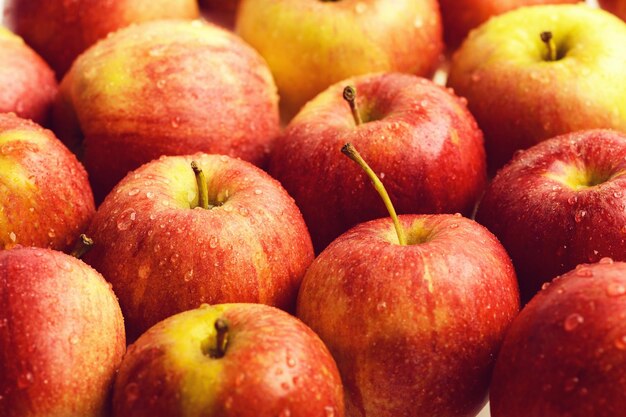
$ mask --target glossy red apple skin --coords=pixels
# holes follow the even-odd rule
[[[520,154],[501,170],[488,187],[476,213],[476,220],[485,226],[497,236],[509,253],[516,268],[523,301],[528,301],[540,288],[542,284],[582,263],[599,261],[602,257],[612,257],[616,260],[626,260],[626,174],[626,134],[607,130],[591,130],[562,135],[539,144]],[[596,173],[599,184],[575,190],[558,179],[565,177],[568,167],[578,167],[583,171]]]
[[[280,185],[267,174],[249,163],[225,156],[198,154],[184,157],[165,157],[145,165],[127,176],[101,204],[91,224],[88,234],[96,241],[93,249],[85,255],[85,260],[104,275],[116,291],[125,316],[128,336],[132,340],[160,320],[179,312],[198,307],[201,303],[254,302],[273,305],[286,310],[293,310],[300,282],[314,255],[307,228],[294,201]],[[209,198],[226,200],[223,205],[209,209],[198,208],[197,185],[190,163],[196,160],[208,178]]]
[[[479,26],[493,16],[505,13],[520,7],[531,6],[545,4],[558,4],[577,3],[582,0],[439,0],[444,28],[444,37],[446,44],[450,49],[454,49],[459,46],[471,30]]]
[[[132,24],[161,19],[194,19],[199,17],[198,4],[193,0],[75,0],[71,1],[57,0],[5,0],[5,23],[28,42],[54,69],[60,79],[65,74],[77,56],[90,46],[110,33]]]
[[[297,315],[321,337],[337,362],[346,391],[346,411],[348,416],[404,417],[409,416],[474,416],[485,402],[493,364],[505,331],[519,310],[519,296],[513,267],[504,249],[493,235],[472,220],[454,215],[404,215],[399,217],[407,233],[409,245],[400,247],[391,221],[387,219],[374,220],[357,226],[339,237],[318,256],[306,273],[298,298]]]
[[[58,86],[53,72],[46,62],[35,52],[18,36],[0,26],[0,70],[0,113],[14,112],[21,117],[31,119],[40,124],[49,124],[53,100],[58,90]]]
[[[514,321],[508,332],[497,360],[490,393],[491,417],[522,417],[533,416],[556,417],[568,416],[575,417],[609,417],[621,415],[625,407],[626,369],[626,263],[611,263],[610,259],[606,258],[599,263],[590,265],[583,265],[552,281],[548,288],[537,294]]]
[[[278,309],[258,304],[221,304],[184,312],[169,318],[153,326],[132,345],[122,364],[115,388],[114,407],[116,417],[139,416],[169,417],[199,415],[210,417],[266,417],[287,416],[312,417],[327,416],[344,417],[342,384],[335,362],[320,338],[299,320]],[[205,344],[215,347],[215,331],[212,325],[219,318],[226,320],[229,326],[225,356],[219,359],[208,356],[201,348]]]
[[[98,202],[130,171],[162,155],[183,155],[199,152],[226,154],[244,159],[260,166],[266,165],[272,141],[279,132],[278,98],[272,77],[264,60],[238,37],[210,23],[174,21],[159,21],[145,23],[121,30],[87,50],[75,63],[62,82],[59,97],[55,105],[55,132],[72,149],[83,148],[85,164]]]
[[[75,157],[52,133],[31,121],[22,119],[13,114],[0,114],[0,249],[8,249],[17,245],[45,247],[61,250],[69,250],[81,233],[85,231],[95,212],[94,200],[85,170]]]
[[[603,8],[607,10],[621,18],[622,20],[626,20],[626,1],[622,0],[598,0],[599,5]]]
[[[82,262],[63,253],[41,248],[19,248],[0,252],[0,357],[0,417],[71,416],[106,417],[114,377],[126,348],[123,319],[116,297],[101,275]]]
[[[336,84],[307,104],[276,141],[271,157],[269,172],[280,181],[297,202],[309,227],[316,251],[320,251],[339,235],[358,223],[387,215],[386,209],[364,173],[339,151],[346,142],[352,142],[385,184],[397,211],[403,213],[471,212],[486,183],[486,165],[482,134],[461,99],[429,81],[415,76],[394,73],[363,76]],[[374,119],[357,127],[348,105],[342,98],[343,87],[354,84],[357,91],[357,101],[365,120]]]

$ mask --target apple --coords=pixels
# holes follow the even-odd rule
[[[303,280],[298,297],[297,315],[321,337],[335,358],[345,387],[346,413],[349,417],[364,416],[390,417],[407,416],[474,416],[485,403],[494,359],[505,332],[519,309],[519,297],[514,269],[504,249],[493,235],[472,220],[456,215],[404,215],[397,218],[387,195],[382,191],[383,198],[390,208],[392,219],[384,218],[360,224],[333,241],[312,263]],[[365,167],[377,188],[384,189],[371,168]],[[363,159],[346,145],[344,149],[354,160]]]
[[[0,249],[9,249],[18,245],[46,247],[61,250],[70,249],[79,236],[87,227],[95,212],[94,201],[85,170],[75,157],[52,133],[31,121],[22,119],[13,114],[0,114]]]
[[[596,128],[611,128],[626,132],[626,78],[623,73],[626,66],[626,24],[607,12],[584,5],[547,5],[523,8],[495,17],[472,33],[452,58],[448,83],[458,94],[467,98],[469,107],[484,132],[489,168],[494,172],[508,161],[516,150],[525,149],[543,140],[572,131]]]
[[[196,0],[74,0],[70,1],[62,0],[5,0],[4,21],[23,38],[50,63],[59,78],[63,76],[77,56],[94,43],[108,34],[131,24],[160,19],[193,19],[199,16],[198,6]]]
[[[425,76],[431,75],[438,65],[443,48],[441,19],[437,0],[364,0],[360,1],[262,0],[242,0],[238,10],[235,27],[238,34],[261,53],[268,62],[277,83],[281,99],[281,109],[285,118],[290,119],[307,102],[332,84],[353,76],[369,73],[398,71]]]
[[[121,30],[93,46],[80,56],[62,82],[55,110],[55,129],[60,138],[73,149],[84,146],[84,161],[92,183],[97,202],[101,200],[126,173],[162,155],[180,155],[203,152],[233,155],[261,166],[266,163],[273,138],[279,133],[278,98],[272,76],[264,61],[255,51],[234,35],[214,25],[200,22],[160,21],[145,23]]]
[[[267,174],[249,163],[225,156],[198,154],[191,156],[164,157],[143,166],[122,180],[100,206],[91,224],[88,234],[95,242],[93,249],[85,255],[85,260],[106,277],[118,295],[125,318],[129,339],[133,340],[151,326],[171,315],[196,307],[202,303],[254,302],[272,305],[290,311],[294,309],[299,285],[306,269],[314,257],[311,241],[306,226],[294,201],[280,185]],[[190,166],[193,160],[197,173]]]
[[[339,235],[358,223],[384,216],[387,212],[364,175],[338,152],[346,141],[358,146],[376,172],[388,182],[389,190],[400,213],[421,213],[462,212],[470,214],[486,183],[486,165],[482,134],[462,100],[428,80],[410,75],[393,73],[362,76],[335,84],[306,105],[275,142],[268,171],[282,183],[301,209],[310,231],[316,251],[320,251]],[[357,111],[353,114],[343,97],[344,88],[349,85],[355,86]],[[357,123],[353,116],[361,119]]]
[[[581,266],[556,279],[543,291],[536,295],[515,320],[508,331],[496,364],[490,395],[492,417],[524,417],[531,416],[554,417],[610,417],[622,415],[626,403],[624,394],[626,387],[626,263],[613,263],[608,257],[598,263]]]
[[[582,0],[439,0],[444,28],[444,38],[448,47],[452,49],[456,49],[466,37],[471,30],[481,25],[493,16],[499,15],[521,7],[548,4],[578,3]]]
[[[626,20],[626,1],[622,0],[598,0],[599,5],[603,8],[607,10],[621,18],[622,20]]]
[[[256,304],[222,304],[211,306],[207,305],[169,317],[152,327],[130,346],[115,383],[114,417],[160,417],[198,416],[211,417],[344,417],[342,384],[334,360],[320,339],[300,321],[277,308]]]
[[[591,130],[567,134],[543,142],[522,153],[501,170],[488,187],[476,213],[476,220],[496,235],[510,254],[516,269],[523,301],[528,301],[540,288],[542,284],[584,262],[596,262],[605,256],[626,261],[626,174],[626,133],[605,130]]]
[[[13,112],[24,118],[31,119],[40,124],[48,124],[53,101],[58,89],[57,83],[53,72],[43,59],[39,56],[18,36],[0,26],[0,73],[0,113]]]
[[[102,276],[81,261],[63,253],[43,248],[18,248],[0,252],[0,366],[0,416],[5,417],[41,417],[64,416],[99,417],[107,415],[113,380],[126,348],[122,313],[116,298]]]

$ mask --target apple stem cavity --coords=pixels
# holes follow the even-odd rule
[[[347,143],[342,147],[341,152],[348,157],[363,169],[372,182],[374,187],[382,199],[392,219],[400,245],[405,245],[407,244],[404,231],[401,225],[395,209],[387,192],[382,182],[356,149],[351,143]]]
[[[196,161],[191,161],[191,167],[195,175],[198,191],[198,206],[205,209],[209,209],[208,193],[208,188],[206,178],[202,169],[198,165]]]
[[[343,99],[348,102],[356,125],[358,126],[363,123],[361,116],[356,103],[356,91],[354,87],[350,86],[346,86],[343,91]]]
[[[85,234],[81,234],[79,239],[70,254],[72,256],[78,259],[80,259],[92,248],[94,244],[93,240],[86,235]]]
[[[545,31],[540,34],[541,39],[546,45],[548,52],[548,61],[557,61],[557,50],[555,42],[553,38],[553,33],[549,31]]]

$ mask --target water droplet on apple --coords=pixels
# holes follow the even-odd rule
[[[224,404],[224,408],[228,410],[229,409],[231,409],[233,404],[234,400],[232,396],[228,396],[225,401]]]
[[[612,258],[608,257],[604,257],[599,260],[600,265],[601,264],[613,264],[614,262]]]
[[[128,192],[128,196],[132,196],[137,195],[140,191],[140,190],[136,188],[134,189],[133,189]]]
[[[209,247],[213,249],[217,247],[219,242],[219,240],[217,236],[211,236],[211,238],[209,240]]]
[[[75,334],[72,334],[69,339],[70,344],[75,345],[77,345],[79,341],[79,337]]]
[[[0,328],[6,327],[8,323],[8,319],[7,318],[3,318],[1,319],[0,320]]]
[[[570,392],[574,390],[579,382],[579,380],[577,377],[573,377],[566,380],[564,386],[564,391],[566,392]]]
[[[14,232],[10,232],[9,235],[9,237],[12,242],[16,242],[16,234]]]
[[[296,363],[296,360],[293,358],[289,356],[287,358],[287,366],[291,368],[295,367]]]
[[[167,81],[165,79],[161,79],[157,81],[156,86],[159,89],[163,89],[165,86]]]
[[[577,201],[577,196],[573,195],[569,197],[567,201],[571,205],[575,204]]]
[[[325,416],[328,417],[334,417],[335,415],[335,408],[332,406],[325,406],[324,408]]]
[[[581,315],[577,313],[572,313],[574,314],[571,314],[565,319],[564,324],[564,329],[569,332],[575,330],[578,326],[584,322],[584,319]]]
[[[169,206],[170,204],[171,203],[167,200],[162,200],[161,203],[163,206]]]
[[[176,117],[171,120],[171,126],[174,128],[178,128],[180,125],[180,118],[178,117]]]
[[[56,235],[54,229],[50,229],[48,233],[48,235],[50,238],[54,238]]]
[[[134,209],[130,208],[125,210],[120,215],[118,220],[117,225],[118,230],[123,231],[128,230],[136,219],[136,213]]]
[[[247,217],[249,214],[249,210],[245,207],[239,207],[239,212],[242,216]]]
[[[623,295],[626,294],[626,287],[623,285],[619,283],[610,283],[607,287],[606,291],[608,296],[613,297],[618,297]]]
[[[589,268],[584,266],[580,266],[576,268],[576,270],[575,274],[578,276],[588,278],[593,277],[593,271]]]
[[[414,21],[414,27],[418,29],[422,28],[424,24],[424,22],[421,16],[418,16]]]
[[[382,312],[386,310],[387,306],[386,302],[384,301],[377,303],[377,310],[378,312]]]
[[[614,343],[615,347],[620,350],[626,350],[626,335],[624,335],[622,336],[617,338]]]
[[[621,191],[617,191],[613,193],[613,196],[616,198],[620,198],[624,195],[623,194]]]
[[[291,417],[291,411],[288,409],[283,409],[280,413],[278,417]],[[282,383],[283,389],[285,384],[283,384]]]
[[[264,192],[263,191],[259,189],[255,189],[254,192],[256,195],[260,195]]]
[[[574,218],[575,222],[580,223],[587,214],[588,213],[584,210],[581,210],[576,212]]]
[[[452,224],[448,227],[451,229],[455,229],[459,227],[459,224],[455,223]]]
[[[135,383],[130,383],[126,386],[125,391],[125,395],[126,403],[130,405],[131,404],[135,402],[139,397],[139,388],[137,384]]]
[[[365,12],[367,8],[366,4],[365,4],[362,2],[358,2],[355,7],[355,11],[357,14],[361,14]]]
[[[185,282],[189,282],[193,277],[194,272],[192,268],[191,270],[187,271],[184,275],[184,280]]]
[[[24,389],[31,385],[34,381],[34,377],[32,373],[30,372],[26,372],[24,373],[19,375],[18,377],[17,384],[19,389]]]

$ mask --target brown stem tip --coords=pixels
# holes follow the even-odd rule
[[[552,32],[548,31],[543,31],[545,32],[541,32],[540,36],[541,40],[545,43],[548,51],[548,60],[551,61],[555,61],[557,60],[557,56],[556,45],[553,39],[553,35]]]
[[[224,319],[218,318],[215,322],[214,326],[217,334],[216,339],[216,343],[215,358],[221,358],[225,355],[226,351],[227,343],[227,336],[229,328],[228,322]]]
[[[343,91],[343,99],[348,102],[356,125],[358,126],[362,124],[362,119],[357,107],[356,100],[356,91],[354,87],[350,86],[346,86]]]
[[[191,161],[191,167],[193,171],[196,178],[197,187],[198,191],[198,206],[207,209],[209,208],[208,193],[208,188],[206,178],[202,170],[196,161]]]
[[[88,252],[94,245],[94,241],[85,234],[81,234],[79,239],[70,254],[72,256],[80,260],[84,254]]]

